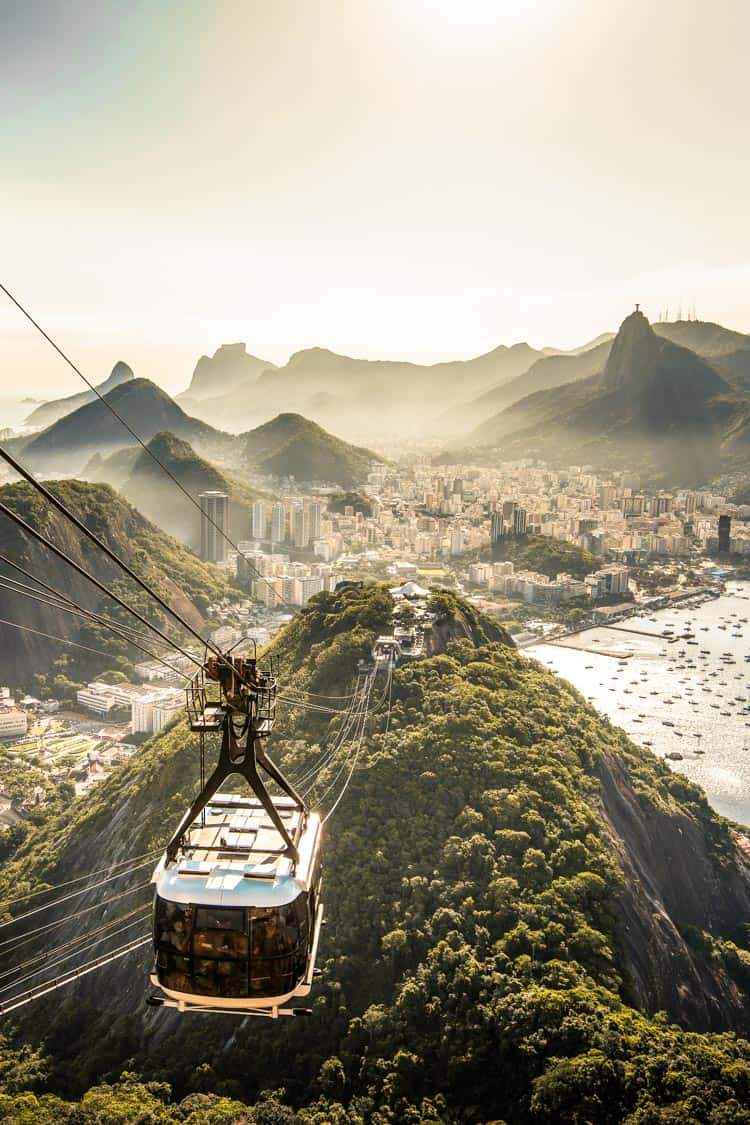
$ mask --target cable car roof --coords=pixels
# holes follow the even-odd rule
[[[320,833],[320,817],[309,813],[306,826],[299,838],[299,860],[296,867],[285,853],[285,844],[257,798],[219,792],[205,808],[205,824],[198,816],[191,826],[175,863],[167,866],[164,856],[156,869],[152,880],[160,897],[176,902],[231,906],[272,906],[291,901],[308,888]],[[301,826],[299,809],[289,797],[276,797],[273,802],[292,837],[297,837]]]

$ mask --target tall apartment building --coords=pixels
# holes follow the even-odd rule
[[[308,544],[310,540],[309,518],[308,509],[303,505],[294,509],[293,518],[293,543],[295,548],[300,549],[304,549]]]
[[[315,501],[308,502],[308,544],[321,536],[322,507],[320,503]]]
[[[266,504],[261,500],[254,503],[251,510],[251,523],[250,532],[252,540],[263,540],[266,536]]]
[[[271,515],[271,544],[286,542],[286,511],[285,506],[281,503],[275,503],[272,508]]]
[[[226,559],[227,551],[227,541],[225,537],[228,533],[228,505],[229,501],[227,493],[211,490],[199,494],[199,501],[201,509],[201,556],[204,560],[214,562],[221,562]]]

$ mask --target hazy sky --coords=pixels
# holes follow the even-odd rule
[[[299,348],[318,344],[355,355],[433,360],[467,356],[524,338],[536,345],[571,346],[617,325],[637,299],[654,320],[664,307],[696,303],[698,314],[750,332],[750,147],[748,143],[750,4],[745,0],[313,0],[5,0],[0,6],[1,276],[94,378],[104,377],[118,357],[174,391],[187,384],[197,356],[229,341],[245,340],[250,351],[280,363]],[[78,389],[75,380],[8,308],[0,304],[1,394],[22,388],[30,394]]]

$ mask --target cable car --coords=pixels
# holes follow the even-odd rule
[[[376,665],[382,666],[393,669],[398,663],[401,657],[401,646],[396,638],[392,635],[382,635],[377,637],[372,649],[372,657]]]
[[[271,733],[275,716],[276,678],[272,671],[260,671],[255,657],[211,657],[187,689],[189,727],[201,733],[201,745],[206,731],[221,730],[222,738],[218,764],[181,822],[154,871],[154,961],[151,982],[160,990],[149,998],[149,1004],[199,1012],[228,1012],[271,1017],[307,1013],[309,1009],[284,1006],[310,993],[323,918],[320,898],[322,831],[320,817],[311,811],[263,749],[263,740]],[[224,782],[234,773],[248,781],[251,794],[227,790]],[[260,770],[274,781],[283,795],[270,795]]]

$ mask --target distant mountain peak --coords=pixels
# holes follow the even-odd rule
[[[25,425],[42,428],[50,425],[65,416],[73,412],[81,406],[94,400],[96,396],[95,391],[88,389],[61,399],[45,402],[39,405],[25,421]],[[105,395],[119,385],[136,379],[131,366],[119,359],[114,365],[108,377],[95,388],[100,395]]]
[[[214,397],[252,384],[263,371],[275,369],[275,365],[248,352],[245,342],[222,343],[211,356],[203,355],[198,359],[188,390],[184,393],[185,397],[198,399]]]
[[[602,387],[608,390],[614,390],[637,380],[640,373],[651,367],[661,348],[661,342],[654,332],[646,316],[640,310],[636,310],[623,321],[612,345],[602,376]]]
[[[132,369],[125,361],[118,360],[113,367],[109,377],[102,386],[110,385],[136,378]]]

